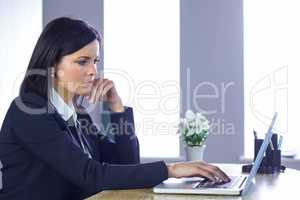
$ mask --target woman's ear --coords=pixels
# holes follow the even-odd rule
[[[63,74],[63,72],[58,70],[57,69],[57,64],[56,66],[50,67],[50,77],[54,78],[55,79],[56,79],[62,76]]]
[[[50,77],[52,78],[56,77],[55,67],[50,67],[49,70]]]

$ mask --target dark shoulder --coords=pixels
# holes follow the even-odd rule
[[[53,113],[52,108],[48,105],[48,101],[44,98],[36,94],[32,93],[26,93],[16,97],[11,103],[8,110],[7,115],[16,119],[16,120],[20,117],[25,116],[40,117]]]

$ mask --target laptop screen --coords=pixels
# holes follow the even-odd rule
[[[247,190],[251,183],[253,179],[256,175],[261,163],[268,146],[271,140],[273,133],[272,129],[273,129],[277,117],[277,113],[276,111],[273,117],[272,121],[266,134],[264,140],[258,153],[253,166],[250,172],[250,174],[245,184],[245,187],[242,194],[244,194]]]

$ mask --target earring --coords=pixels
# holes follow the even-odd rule
[[[52,70],[50,72],[50,76],[53,77],[55,77],[55,72],[54,68],[49,69]]]

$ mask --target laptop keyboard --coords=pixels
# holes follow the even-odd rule
[[[242,177],[238,176],[234,176],[230,177],[231,181],[229,182],[214,182],[208,179],[203,179],[205,180],[199,181],[199,183],[193,188],[230,188],[234,186],[240,179]]]

